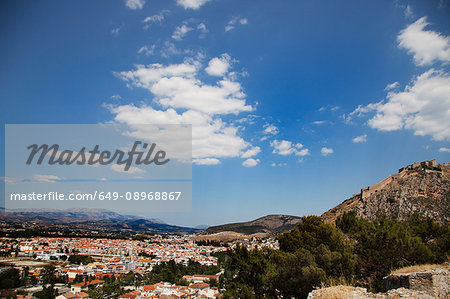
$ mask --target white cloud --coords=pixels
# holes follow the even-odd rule
[[[441,152],[449,152],[450,154],[450,148],[447,148],[443,147],[438,150]]]
[[[149,47],[145,45],[143,46],[138,50],[138,54],[143,54],[147,56],[152,55],[154,54],[155,46],[156,45],[152,45],[149,49]]]
[[[203,33],[207,33],[208,31],[208,30],[205,24],[204,23],[200,23],[197,27],[197,29]]]
[[[295,155],[298,156],[305,156],[310,155],[309,149],[306,149],[306,148],[295,152]]]
[[[164,66],[160,64],[153,64],[146,66],[138,65],[136,70],[125,72],[115,73],[122,79],[135,86],[145,88],[155,95],[155,101],[165,107],[189,109],[209,114],[227,114],[232,113],[237,114],[245,111],[249,112],[254,109],[245,103],[245,95],[239,82],[233,81],[226,79],[221,80],[215,85],[206,84],[196,78],[200,65],[198,61],[185,61],[184,63],[173,65]]]
[[[243,18],[236,16],[229,21],[225,27],[225,31],[227,32],[233,30],[237,24],[244,25],[248,24],[248,20],[247,18]]]
[[[136,167],[130,166],[128,170],[126,172],[124,169],[125,166],[124,165],[114,164],[111,167],[111,169],[117,172],[129,174],[136,174],[145,173],[146,171]]]
[[[256,146],[254,147],[253,147],[246,151],[241,155],[241,158],[249,158],[254,156],[260,153],[261,151],[260,147]]]
[[[215,165],[220,164],[220,160],[219,160],[215,158],[205,158],[201,159],[194,159],[193,162],[194,164],[201,165]]]
[[[401,31],[398,37],[399,47],[407,50],[411,54],[413,54],[414,60],[417,65],[430,65],[436,61],[440,61],[446,63],[450,62],[450,37],[444,36],[437,32],[428,30],[424,30],[429,24],[426,19],[426,17],[422,17],[414,23],[409,25],[408,27]]]
[[[142,9],[146,1],[144,0],[125,0],[125,5],[129,8],[134,10],[141,9]]]
[[[405,7],[404,14],[406,18],[411,18],[413,15],[413,11],[410,5],[409,4]]]
[[[206,163],[212,164],[216,160],[203,160],[231,157],[239,157],[246,153],[250,154],[257,150],[239,135],[240,126],[233,125],[232,120],[226,121],[222,119],[222,115],[233,114],[237,116],[243,112],[250,112],[254,108],[246,104],[246,97],[239,82],[221,78],[213,85],[207,84],[197,78],[202,69],[201,63],[197,60],[190,58],[179,64],[165,65],[160,64],[138,65],[134,70],[115,73],[118,77],[127,82],[128,87],[146,88],[154,97],[153,102],[157,105],[163,106],[158,108],[146,105],[121,105],[117,106],[111,105],[106,106],[114,116],[114,120],[119,123],[134,124],[192,124],[192,151],[193,163],[199,164]]]
[[[114,28],[111,30],[111,34],[115,36],[118,36],[119,35],[121,30],[121,25],[120,27]]]
[[[173,34],[172,33],[172,38],[176,40],[182,40],[185,35],[190,31],[194,29],[193,28],[188,26],[185,24],[182,25],[177,27],[176,28]]]
[[[305,148],[303,148],[304,146],[300,143],[293,144],[291,141],[284,140],[278,141],[279,140],[274,140],[270,142],[270,144],[273,148],[273,149],[272,153],[280,155],[289,155],[294,154],[297,156],[305,156],[310,154],[309,149]]]
[[[242,163],[243,166],[248,167],[253,167],[257,165],[260,161],[260,159],[254,159],[250,158],[246,160]]]
[[[326,123],[326,121],[313,121],[313,124],[317,125],[321,125]]]
[[[210,0],[177,0],[177,4],[185,9],[191,9],[196,10],[206,3],[212,1]]]
[[[325,156],[329,155],[330,154],[334,153],[334,150],[332,148],[322,147],[321,152],[322,155]]]
[[[220,58],[216,57],[210,60],[208,64],[208,67],[205,69],[208,74],[214,76],[223,76],[227,73],[230,66],[231,58],[228,54],[224,53]]]
[[[429,70],[416,78],[411,84],[406,87],[404,91],[388,93],[386,102],[380,103],[371,106],[369,110],[374,110],[377,114],[367,122],[372,127],[384,131],[391,131],[403,129],[409,129],[413,130],[415,135],[430,135],[436,140],[450,140],[450,75],[441,71]]]
[[[8,177],[0,177],[0,179],[1,179],[7,184],[14,184],[20,182],[24,181],[23,180],[23,179]]]
[[[177,48],[173,43],[169,41],[165,41],[164,43],[164,47],[161,49],[160,53],[162,57],[168,58],[169,56],[176,55],[192,55],[193,53],[193,51],[189,49],[186,49],[182,50]]]
[[[415,135],[431,135],[434,140],[450,140],[450,74],[442,70],[430,69],[412,80],[402,91],[392,90],[400,87],[396,82],[385,87],[388,92],[385,100],[365,106],[359,106],[352,112],[344,117],[348,123],[356,116],[360,117],[369,113],[374,113],[367,123],[371,127],[383,131],[390,131],[406,129],[413,131]],[[433,31],[424,30],[429,24],[424,16],[400,32],[398,36],[399,47],[407,49],[409,53],[414,54],[414,60],[417,65],[428,65],[438,61],[447,64],[450,60],[450,38]]]
[[[338,106],[334,106],[329,105],[319,108],[319,111],[322,112],[328,110],[332,112],[334,112],[340,109],[340,107]]]
[[[376,110],[381,104],[381,102],[377,103],[373,103],[369,104],[366,106],[359,105],[355,110],[350,113],[346,115],[343,115],[344,120],[348,123],[351,123],[354,118],[357,117],[361,117],[369,112]]]
[[[49,175],[37,174],[33,174],[31,180],[32,182],[45,183],[54,183],[61,180],[65,180],[64,179],[54,175]]]
[[[146,17],[142,22],[147,24],[158,23],[162,23],[165,18],[165,15],[169,12],[165,10],[164,10],[159,13],[151,16]]]
[[[278,167],[287,166],[287,163],[277,163],[279,164],[275,163],[272,163],[271,166],[274,167]]]
[[[363,135],[358,136],[354,138],[353,138],[352,142],[355,143],[363,143],[367,142],[367,134],[363,134]]]
[[[264,128],[263,133],[266,134],[273,135],[277,135],[279,133],[279,129],[274,125],[272,124],[268,124],[268,123],[264,125]]]
[[[392,83],[387,85],[384,90],[387,91],[389,91],[400,87],[400,86],[399,82],[394,82]]]

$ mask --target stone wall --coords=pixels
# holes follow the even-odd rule
[[[400,274],[394,274],[384,277],[383,281],[385,292],[381,293],[374,293],[368,292],[365,288],[340,285],[326,288],[322,288],[311,291],[308,296],[308,299],[347,299],[351,298],[358,299],[396,299],[400,298],[417,299],[450,298],[450,274],[448,269],[437,269],[433,270],[423,271]]]
[[[450,298],[450,274],[448,270],[440,269],[432,270],[418,272],[399,274],[392,274],[383,278],[383,282],[384,290],[387,291],[400,288],[405,288],[425,293],[435,298]]]

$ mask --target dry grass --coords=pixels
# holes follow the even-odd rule
[[[314,294],[314,299],[345,299],[349,298],[350,294],[351,294],[358,289],[357,288],[350,286],[345,286],[341,285],[339,286],[335,286],[321,289],[317,290]]]
[[[338,277],[340,278],[331,278],[329,279],[325,282],[321,282],[321,284],[320,288],[324,289],[326,288],[342,286],[353,286],[353,284],[343,277]]]
[[[424,264],[420,265],[415,265],[398,269],[395,270],[390,273],[393,274],[402,274],[407,273],[424,271],[433,270],[439,269],[450,270],[450,266],[447,264]]]

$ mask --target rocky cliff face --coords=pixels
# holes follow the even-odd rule
[[[439,164],[438,166],[434,160],[416,163],[400,169],[399,173],[392,175],[376,184],[362,189],[360,193],[355,195],[341,204],[323,214],[323,219],[328,222],[334,222],[338,216],[347,211],[355,211],[358,216],[371,220],[375,220],[383,215],[394,216],[402,220],[414,213],[418,213],[421,216],[430,217],[439,222],[445,224],[450,224],[450,163]]]

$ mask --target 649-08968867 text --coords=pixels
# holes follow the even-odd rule
[[[101,191],[96,191],[92,193],[69,193],[67,197],[64,193],[51,191],[46,193],[38,193],[34,192],[28,193],[10,193],[10,201],[97,201],[95,200],[104,201],[114,201],[122,199],[129,200],[142,201],[146,200],[151,201],[176,201],[180,199],[182,195],[182,191],[160,191],[138,192],[139,191],[120,193],[121,192]]]

